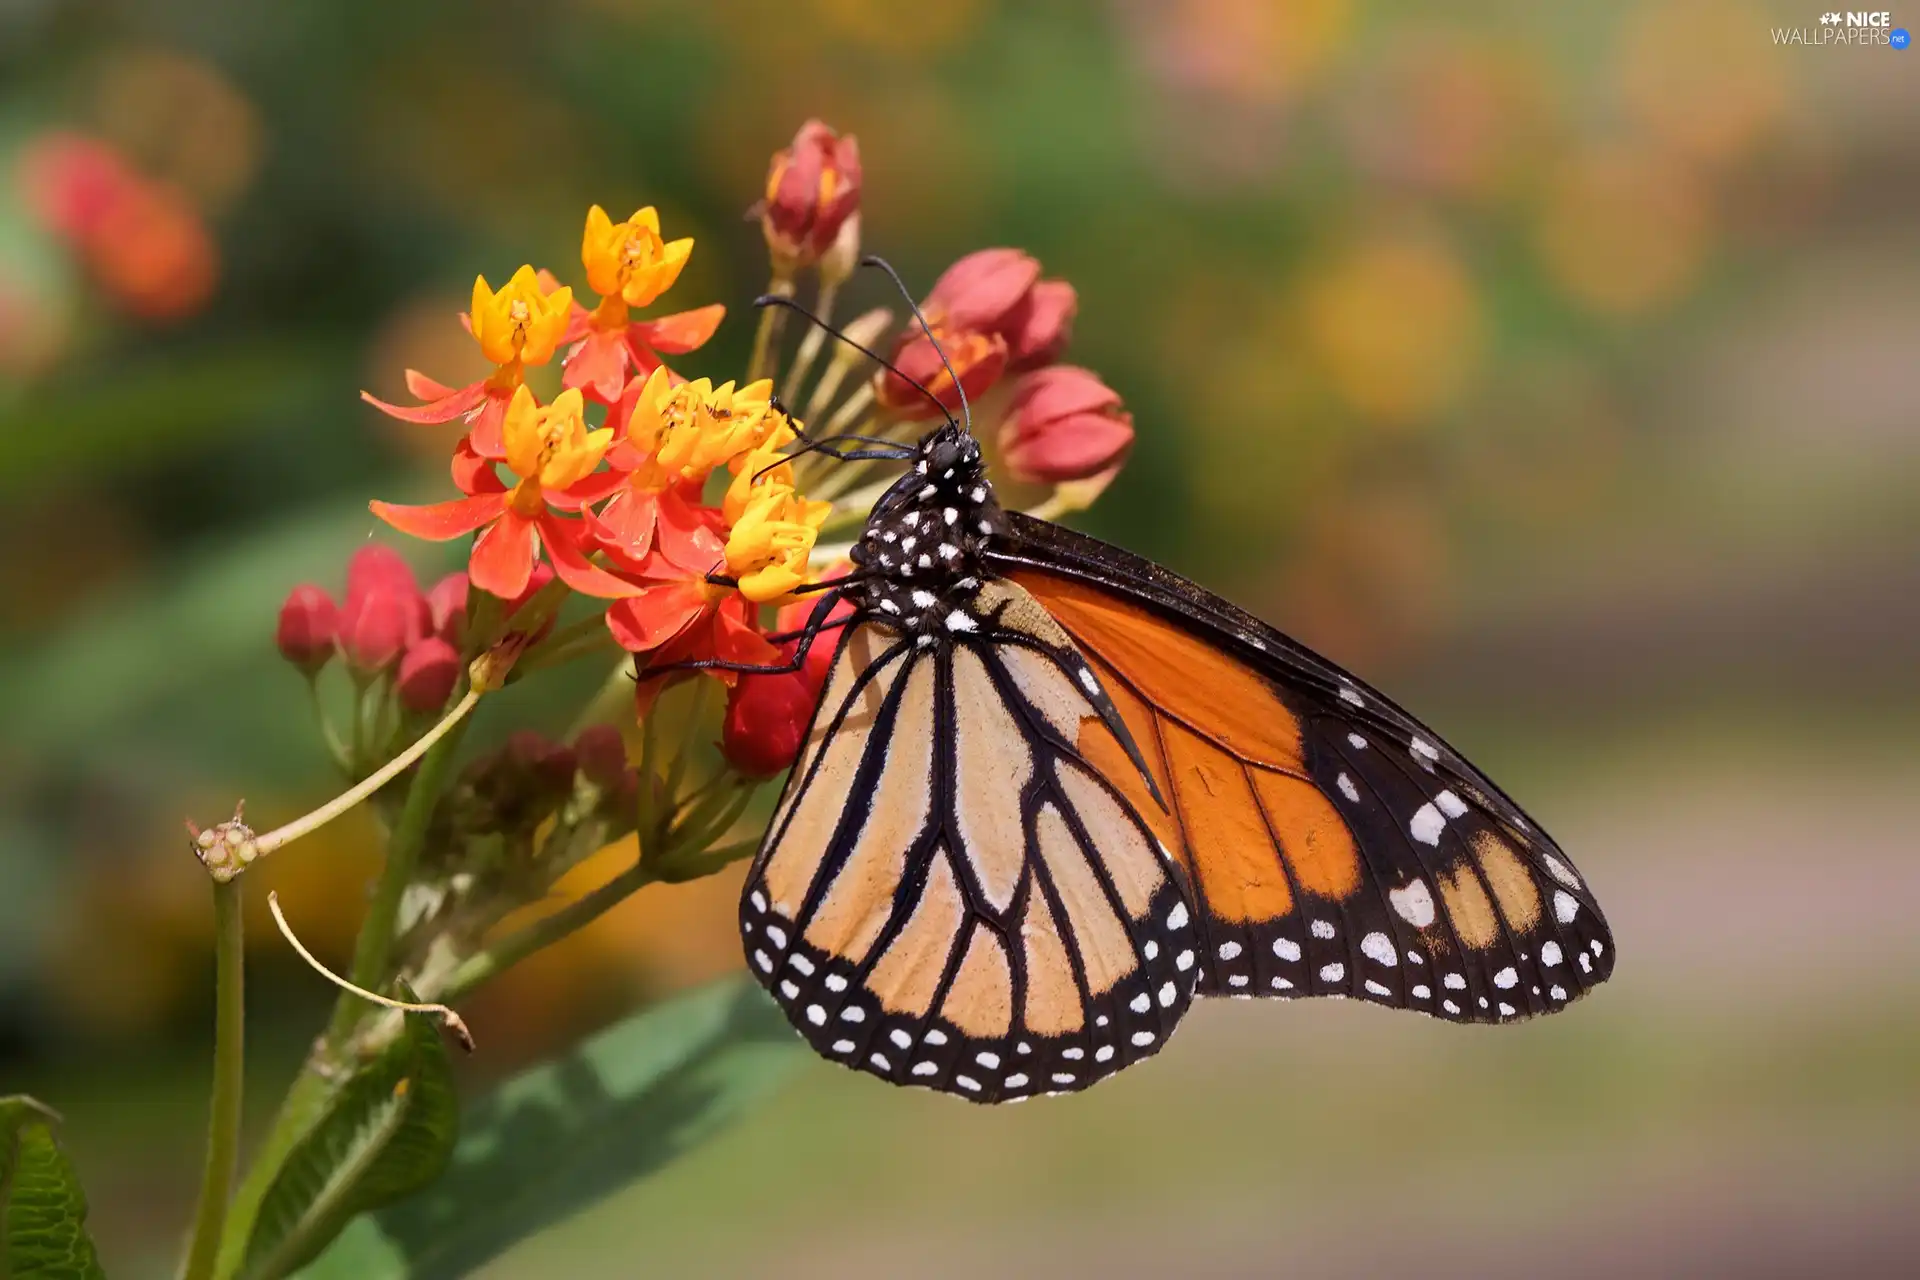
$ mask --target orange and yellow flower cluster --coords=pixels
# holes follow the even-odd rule
[[[716,657],[738,662],[777,662],[778,654],[761,636],[759,606],[781,602],[808,580],[811,551],[830,504],[803,499],[781,454],[799,435],[765,378],[743,385],[684,380],[663,359],[695,350],[712,335],[725,309],[715,305],[652,319],[633,318],[672,288],[692,253],[692,239],[664,240],[656,210],[645,207],[617,224],[597,205],[587,213],[581,257],[587,284],[600,298],[591,309],[548,274],[523,265],[498,289],[476,278],[466,325],[495,372],[463,388],[449,388],[411,370],[407,383],[425,403],[409,408],[368,400],[403,421],[426,423],[462,420],[469,428],[454,452],[452,477],[466,496],[422,507],[373,501],[373,512],[404,533],[438,541],[477,533],[467,565],[471,585],[505,601],[521,598],[543,559],[573,591],[610,600],[606,625],[620,645],[663,662]],[[543,404],[524,375],[560,355],[563,390]],[[708,481],[721,472],[732,477],[711,502]]]

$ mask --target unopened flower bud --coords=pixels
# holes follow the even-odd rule
[[[289,594],[280,611],[275,641],[283,658],[311,674],[324,667],[333,654],[338,630],[339,609],[326,591],[316,585],[304,584],[294,588]]]
[[[456,645],[464,639],[466,603],[469,592],[469,583],[466,573],[456,571],[441,578],[427,593],[430,626],[433,634]]]
[[[998,332],[1026,299],[1040,277],[1040,262],[1018,249],[1000,247],[976,251],[959,259],[939,277],[922,306],[930,323],[950,331]]]
[[[448,641],[437,636],[427,636],[408,647],[401,659],[395,682],[395,692],[402,706],[410,712],[425,714],[440,711],[450,697],[461,669],[460,653]]]
[[[861,216],[857,210],[842,225],[828,250],[822,255],[818,265],[821,280],[824,285],[837,285],[849,279],[859,264],[861,249]]]
[[[739,773],[751,778],[769,778],[792,766],[809,728],[819,692],[806,670],[790,673],[742,676],[731,691],[723,724],[721,747],[724,756]]]
[[[1009,370],[1022,372],[1052,363],[1064,350],[1071,336],[1072,324],[1077,311],[1077,291],[1065,280],[1041,280],[1035,284],[1023,302],[1006,321],[1006,338],[1009,350]]]
[[[893,363],[898,372],[882,371],[878,376],[875,395],[879,402],[913,420],[940,417],[940,410],[914,383],[926,389],[951,413],[958,415],[962,406],[946,367],[950,364],[969,403],[975,402],[1000,379],[1006,368],[1007,352],[1004,340],[996,334],[967,331],[941,333],[938,329],[939,347],[923,334],[908,337],[893,354]]]
[[[821,121],[809,120],[801,127],[790,146],[774,155],[760,212],[763,231],[772,257],[789,270],[814,263],[832,247],[846,222],[858,208],[862,177],[857,140],[851,135],[841,136]]]
[[[510,735],[504,749],[507,761],[515,772],[533,784],[533,789],[549,799],[563,796],[571,790],[578,760],[573,749],[562,744],[552,742],[536,731],[522,730]]]
[[[373,588],[352,599],[340,616],[338,639],[339,646],[349,665],[358,673],[370,675],[387,669],[422,632],[421,620],[424,603],[415,591],[411,596],[386,588]]]
[[[626,744],[618,728],[609,724],[595,724],[584,729],[574,738],[573,747],[579,772],[598,787],[608,791],[618,790],[630,772]]]
[[[1085,479],[1117,468],[1126,456],[1134,437],[1131,415],[1122,408],[1121,397],[1089,370],[1073,366],[1054,366],[1027,374],[1016,386],[1002,426],[999,444],[1010,472],[1021,480],[1054,484]]]

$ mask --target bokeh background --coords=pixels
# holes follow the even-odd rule
[[[498,281],[525,259],[573,275],[583,209],[652,204],[700,245],[674,300],[733,302],[736,317],[690,366],[722,374],[742,364],[766,259],[747,207],[771,152],[810,114],[858,134],[867,166],[866,239],[922,285],[969,248],[1019,244],[1082,292],[1075,355],[1127,395],[1141,431],[1133,465],[1082,524],[1229,594],[1398,695],[1518,795],[1576,857],[1608,908],[1622,952],[1615,982],[1566,1017],[1490,1033],[1337,1004],[1202,1007],[1172,1053],[1083,1097],[989,1114],[811,1064],[776,1102],[679,1166],[497,1262],[489,1276],[1379,1275],[1914,1274],[1920,1250],[1920,363],[1920,52],[1777,46],[1770,28],[1817,26],[1817,5],[1719,0],[1474,5],[1470,17],[1360,0],[1054,0],[369,3],[365,0],[5,0],[0,5],[0,1093],[31,1089],[62,1109],[113,1275],[163,1275],[199,1161],[210,1002],[209,911],[177,824],[246,797],[262,818],[290,817],[330,784],[298,678],[272,655],[273,611],[296,580],[338,585],[345,556],[377,529],[364,501],[433,491],[447,439],[381,419],[355,392],[398,396],[408,364],[455,384],[484,369],[453,319],[477,270]],[[639,1002],[738,966],[726,881],[649,892],[478,1003],[479,1079],[543,1054]],[[365,889],[367,830],[349,823],[298,848],[270,873],[318,950],[343,954]],[[327,1001],[267,928],[255,927],[253,1080],[267,1105]],[[519,704],[494,722],[565,722],[573,707]]]

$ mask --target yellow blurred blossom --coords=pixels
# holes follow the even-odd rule
[[[1383,423],[1406,424],[1427,419],[1455,402],[1479,368],[1483,345],[1483,317],[1475,286],[1452,249],[1432,237],[1400,234],[1361,244],[1338,257],[1306,294],[1305,318],[1309,347],[1334,391],[1359,415]]]
[[[1710,222],[1704,192],[1689,168],[1661,150],[1615,146],[1570,157],[1551,178],[1535,230],[1536,246],[1550,275],[1573,300],[1596,312],[1613,315],[1639,314],[1674,301],[1692,286],[1704,255]]]

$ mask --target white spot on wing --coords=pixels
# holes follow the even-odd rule
[[[1272,945],[1272,949],[1276,956],[1284,961],[1297,962],[1301,957],[1302,951],[1298,943],[1286,938],[1276,938]]]
[[[1218,957],[1222,960],[1232,960],[1241,954],[1241,945],[1235,941],[1229,941],[1221,944],[1217,950]]]
[[[1342,684],[1338,695],[1340,699],[1356,707],[1364,708],[1366,704],[1364,700],[1355,690],[1348,686]]]
[[[1512,989],[1516,984],[1518,980],[1516,971],[1513,967],[1509,966],[1497,971],[1493,979],[1495,985],[1502,990]]]
[[[1189,921],[1189,916],[1187,908],[1184,902],[1178,902],[1169,912],[1166,919],[1166,927],[1170,930],[1177,930],[1185,927]]]
[[[1410,741],[1410,749],[1413,755],[1424,763],[1427,767],[1431,768],[1432,764],[1438,761],[1438,753],[1435,747],[1418,736],[1414,736]]]
[[[1409,824],[1409,832],[1415,840],[1437,847],[1439,842],[1439,836],[1445,824],[1445,820],[1432,803],[1422,805],[1415,813]]]
[[[1345,973],[1345,966],[1338,962],[1325,965],[1319,971],[1319,977],[1326,982],[1337,982],[1343,980]]]
[[[1347,773],[1341,771],[1337,778],[1337,785],[1342,794],[1351,802],[1358,802],[1360,798],[1357,788]]]
[[[1384,933],[1372,932],[1363,937],[1360,947],[1363,954],[1380,965],[1390,967],[1396,966],[1398,962],[1398,953],[1393,943]]]
[[[1316,938],[1324,940],[1332,940],[1336,934],[1336,928],[1332,922],[1325,920],[1315,920],[1310,923],[1309,929],[1312,935]]]
[[[1164,982],[1158,993],[1158,1000],[1162,1008],[1170,1007],[1177,998],[1177,990],[1172,981]]]
[[[1564,957],[1558,942],[1550,940],[1543,944],[1540,955],[1541,962],[1544,966],[1551,967],[1559,965]]]
[[[1452,790],[1442,790],[1435,798],[1435,802],[1443,813],[1449,818],[1458,818],[1465,815],[1469,809]]]
[[[1562,890],[1556,890],[1554,896],[1554,908],[1556,919],[1562,924],[1570,924],[1576,916],[1579,904],[1571,895]]]

